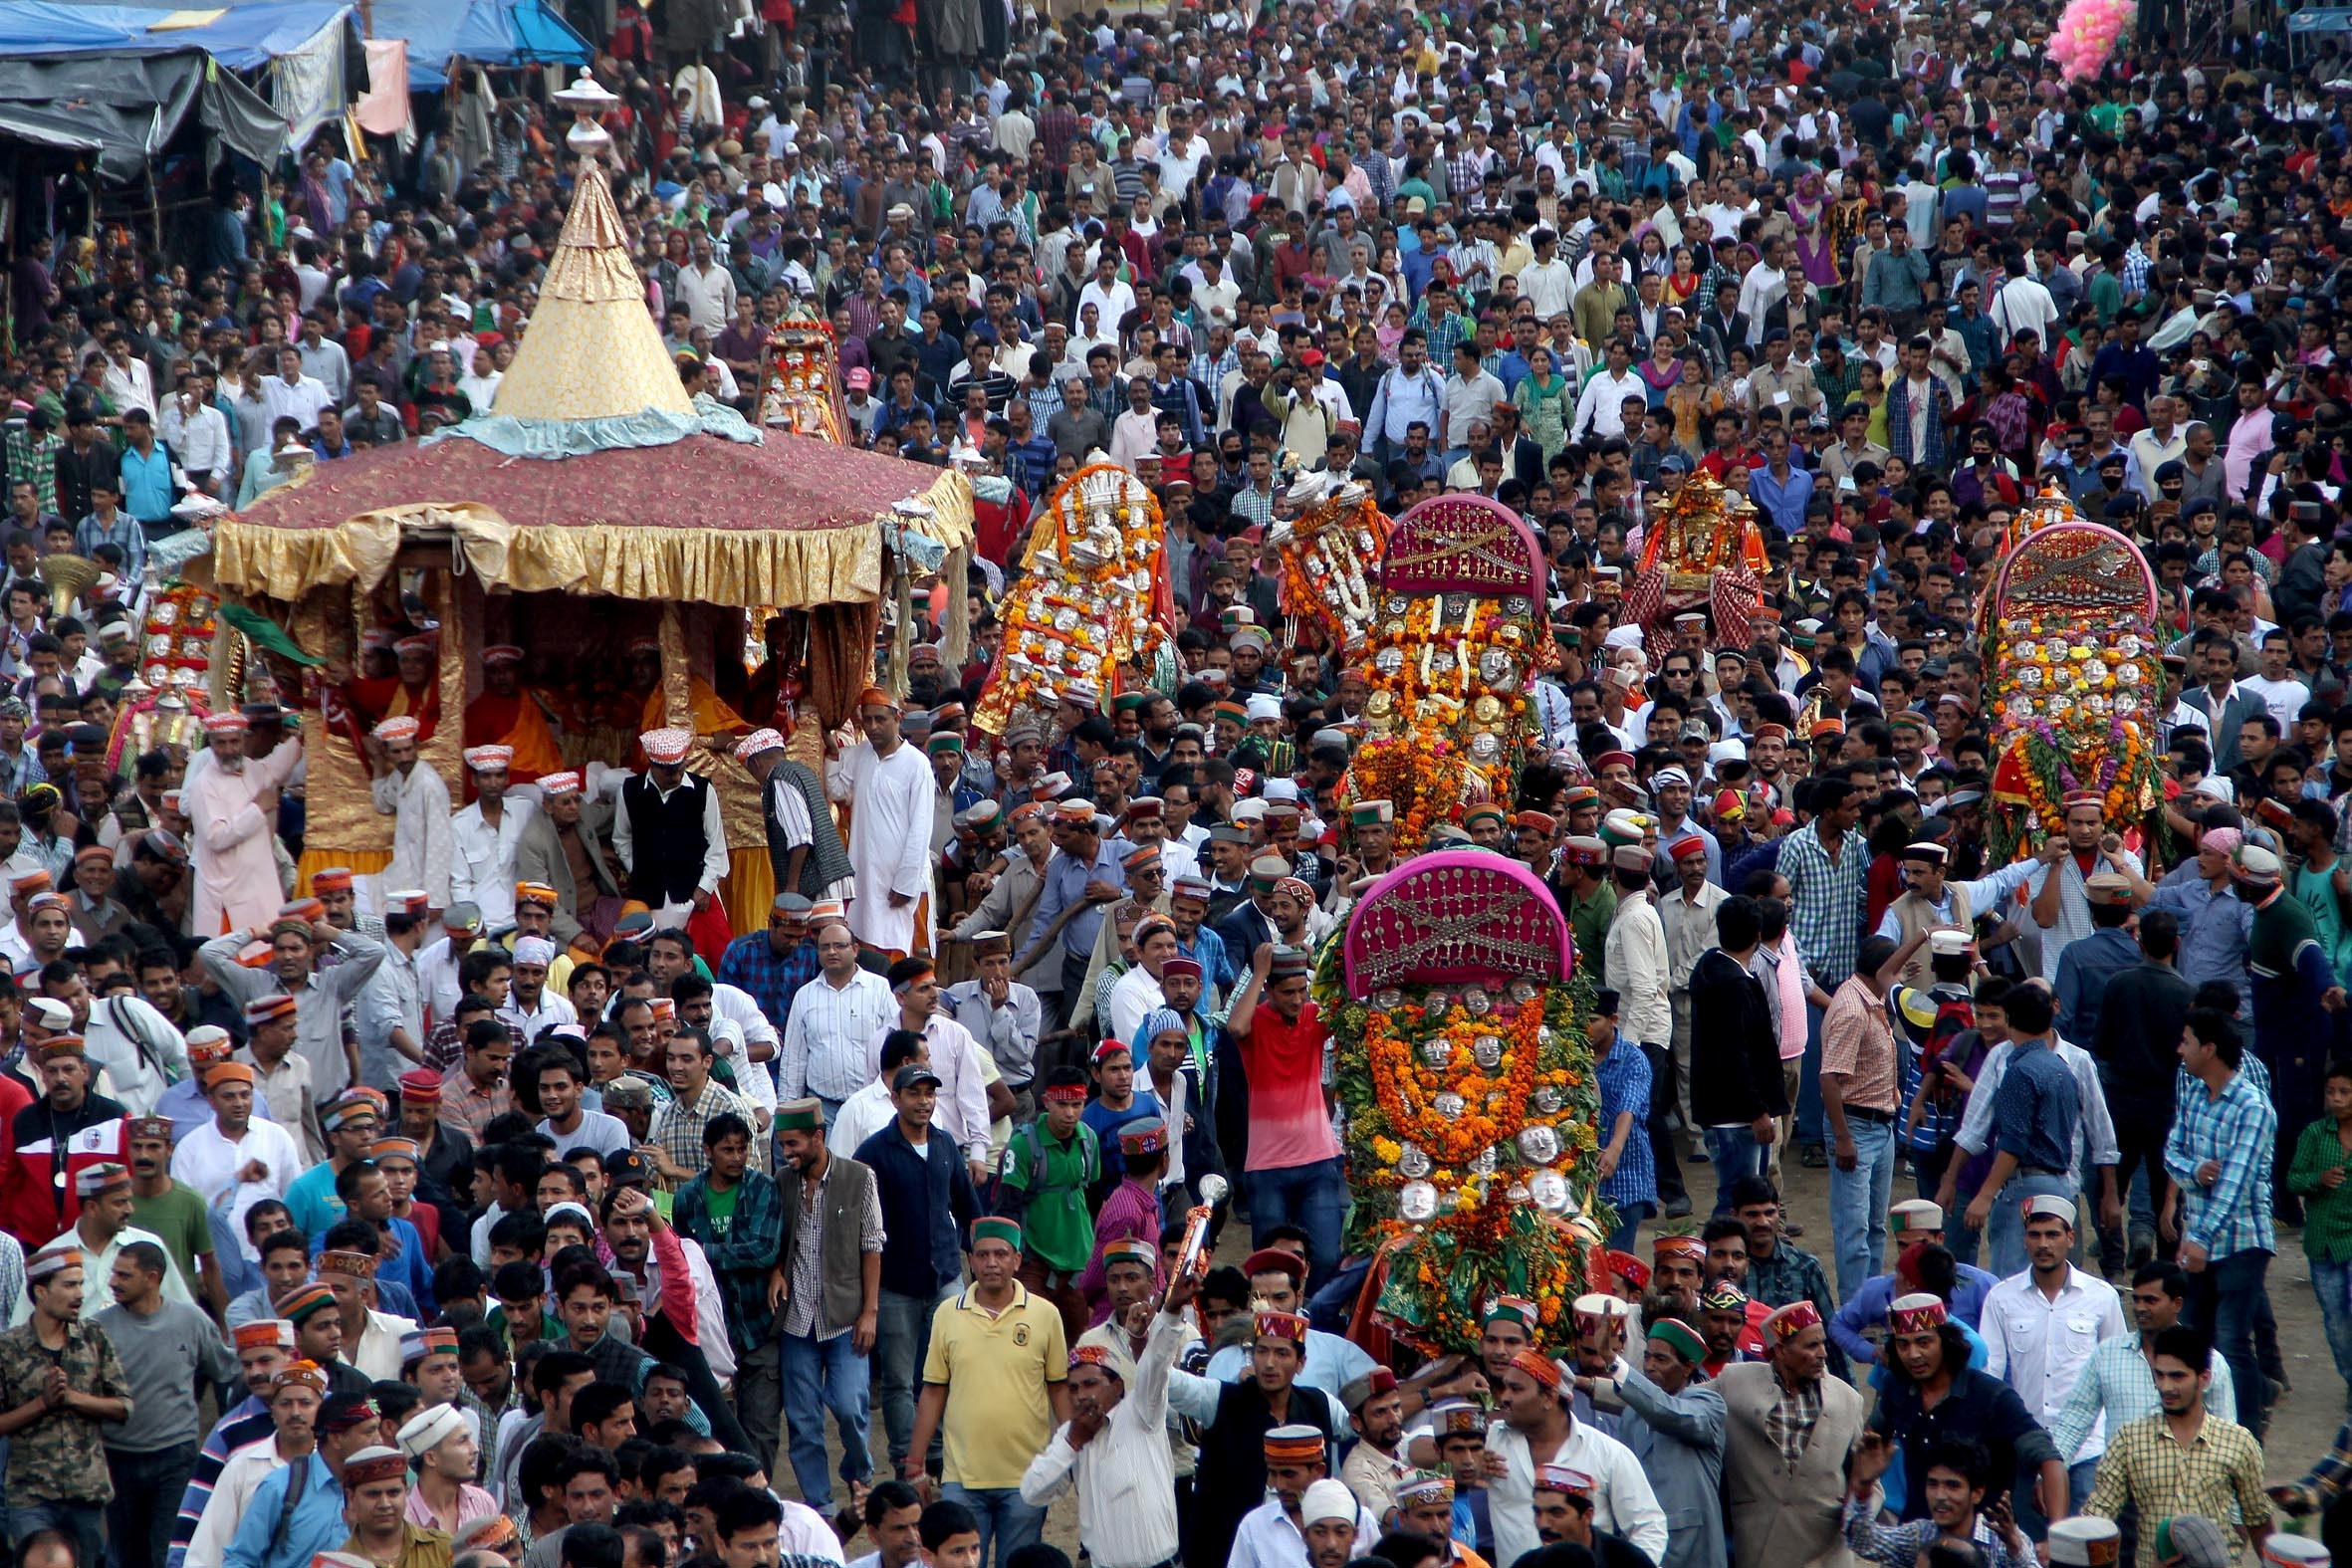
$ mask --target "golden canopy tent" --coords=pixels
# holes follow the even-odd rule
[[[762,608],[806,613],[809,657],[792,754],[818,765],[823,732],[843,722],[871,673],[886,598],[906,599],[907,555],[962,552],[971,541],[972,489],[964,475],[812,440],[766,440],[729,407],[688,395],[647,312],[600,159],[601,130],[570,138],[584,156],[571,212],[494,411],[426,440],[314,466],[215,528],[213,570],[222,590],[282,624],[306,653],[351,667],[365,634],[418,612],[437,619],[440,724],[424,751],[460,797],[461,713],[482,691],[479,650],[503,642],[529,649],[541,676],[600,694],[627,666],[630,643],[658,639],[660,677],[652,692],[615,691],[561,739],[567,765],[626,766],[643,720],[697,731],[693,767],[720,785],[733,865],[721,897],[737,933],[764,927],[774,890],[757,793],[744,768],[709,746],[787,716],[736,712],[746,681],[742,654]],[[357,726],[322,717],[326,680],[279,669],[285,690],[303,690],[309,813],[300,884],[328,863],[378,871],[389,859],[393,818],[374,811]]]

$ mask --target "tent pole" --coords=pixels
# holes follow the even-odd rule
[[[158,255],[163,252],[163,221],[159,190],[154,173],[154,159],[144,159],[144,179],[150,210],[153,240]]]

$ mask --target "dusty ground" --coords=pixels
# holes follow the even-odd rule
[[[2283,1482],[2300,1476],[2313,1459],[2327,1453],[2345,1419],[2345,1390],[2328,1353],[2298,1234],[2282,1230],[2279,1254],[2269,1270],[2268,1284],[2291,1388],[2273,1412],[2266,1445],[2268,1481]],[[1785,1172],[1789,1212],[1806,1231],[1798,1243],[1820,1258],[1834,1279],[1834,1265],[1830,1262],[1827,1173],[1793,1166]],[[1050,1515],[1045,1539],[1075,1557],[1077,1549],[1075,1500],[1065,1494]],[[1249,1252],[1247,1227],[1229,1226],[1222,1239],[1218,1261],[1237,1263]],[[1712,1179],[1703,1165],[1684,1169],[1701,1203],[1712,1198]],[[778,1463],[775,1484],[788,1495],[797,1494],[789,1464]],[[862,1536],[847,1549],[852,1558],[871,1548]],[[879,1410],[874,1415],[874,1447],[882,1449]]]

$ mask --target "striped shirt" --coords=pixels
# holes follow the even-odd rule
[[[1777,868],[1790,882],[1789,929],[1823,987],[1837,986],[1852,974],[1865,907],[1867,851],[1860,831],[1848,828],[1835,860],[1821,841],[1817,822],[1783,840]]]

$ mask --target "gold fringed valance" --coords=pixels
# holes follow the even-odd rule
[[[216,578],[228,589],[293,602],[317,587],[350,583],[370,591],[388,576],[404,535],[433,530],[449,532],[469,568],[494,587],[516,592],[560,591],[752,608],[763,605],[798,608],[877,600],[883,588],[882,541],[877,526],[796,530],[668,529],[615,522],[585,527],[515,527],[488,504],[426,502],[360,514],[332,529],[279,529],[225,518],[216,526],[213,557]],[[946,472],[922,497],[933,509],[922,530],[952,549],[970,542],[972,527],[971,489],[961,476]]]

